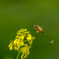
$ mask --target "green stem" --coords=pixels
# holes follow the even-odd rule
[[[16,59],[18,59],[20,54],[20,51],[19,51],[17,56]]]

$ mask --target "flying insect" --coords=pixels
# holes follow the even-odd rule
[[[36,28],[36,33],[42,32],[43,34],[43,29],[38,25],[34,25],[35,30]]]
[[[48,43],[50,44],[54,44],[54,40],[52,40]]]

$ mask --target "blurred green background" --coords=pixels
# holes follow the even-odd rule
[[[59,59],[59,0],[7,0],[9,1],[5,0],[0,0],[0,59],[16,59],[17,53],[17,51],[13,51],[15,50],[11,51],[9,50],[8,46],[10,42],[10,40],[14,40],[16,35],[16,33],[19,29],[23,28],[27,28],[31,33],[31,34],[35,36],[36,38],[33,43],[32,48],[30,50],[30,55],[25,59]],[[34,24],[41,25],[39,26],[43,27],[44,32],[43,34],[41,33],[36,34],[35,32],[35,28],[34,30],[33,25],[36,25]],[[55,40],[54,44],[52,45],[47,42],[51,41],[52,40]]]

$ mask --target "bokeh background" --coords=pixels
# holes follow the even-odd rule
[[[0,0],[0,59],[16,59],[17,53],[17,51],[13,51],[15,50],[11,51],[9,50],[8,46],[10,42],[10,40],[14,40],[16,35],[16,33],[19,29],[23,28],[27,28],[31,33],[31,34],[35,36],[36,38],[33,43],[32,48],[30,50],[30,55],[25,59],[59,59],[59,0]],[[35,32],[35,28],[34,30],[33,25],[36,25],[34,24],[41,25],[39,26],[43,27],[44,32],[43,34],[41,33],[36,34]],[[53,40],[55,41],[53,45],[52,45],[48,43],[52,40]]]

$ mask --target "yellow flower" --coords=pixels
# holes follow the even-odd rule
[[[31,46],[32,43],[34,38],[35,39],[36,38],[31,36],[33,35],[29,34],[28,34],[27,38],[26,38]]]
[[[14,42],[14,44],[19,44],[20,40],[19,39],[15,39]]]
[[[9,47],[10,50],[13,50],[13,43],[11,42],[8,47]]]
[[[9,47],[10,50],[14,50],[12,49],[19,51],[21,54],[22,52],[21,59],[27,58],[26,57],[30,54],[29,50],[32,46],[33,40],[36,38],[32,36],[29,31],[26,30],[28,29],[22,29],[18,30],[18,31],[14,41],[10,43],[8,47]]]
[[[31,40],[31,34],[28,34],[28,37],[25,39],[30,40]]]
[[[29,47],[26,43],[24,46],[26,47],[21,48],[20,52],[22,53],[21,58],[21,59],[26,58],[29,54]]]
[[[13,50],[13,48],[14,47],[10,46],[10,50]]]

